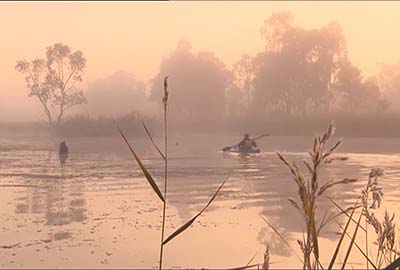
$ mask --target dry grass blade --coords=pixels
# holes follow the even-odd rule
[[[165,161],[166,159],[165,155],[161,152],[161,151],[154,141],[148,129],[142,119],[140,119],[141,122],[145,130],[153,145],[158,152]]]
[[[315,221],[316,220],[312,218],[311,220],[310,218],[310,233],[312,234],[313,246],[313,250],[316,261],[319,262],[319,253],[318,238]]]
[[[193,224],[193,223],[209,206],[214,200],[217,196],[220,191],[229,177],[228,175],[213,195],[209,201],[204,208],[191,219],[183,225],[180,227],[166,239],[163,241],[163,245],[167,244],[170,241],[181,233],[185,231],[188,227]]]
[[[161,200],[162,201],[164,202],[164,198],[161,192],[156,183],[141,161],[136,153],[133,149],[125,136],[121,130],[117,127],[120,134],[129,148],[134,158],[141,169],[145,177],[155,192]]]
[[[281,161],[290,169],[293,175],[295,175],[295,173],[292,167],[284,157],[278,152],[276,152],[276,153]]]
[[[357,180],[358,179],[353,179],[345,178],[345,179],[334,181],[332,180],[325,184],[319,189],[318,196],[321,196],[325,191],[333,186],[340,184],[344,184],[356,182]]]
[[[357,206],[359,207],[349,207],[344,210],[343,211],[338,213],[332,214],[326,219],[321,222],[319,230],[327,224],[338,217],[344,214],[346,214],[347,217],[349,217],[349,214],[346,213],[349,212],[353,210],[353,209],[357,209],[361,207],[362,206]],[[360,228],[364,230],[366,230],[361,226],[360,224]],[[355,223],[357,222],[353,219],[351,220]]]
[[[303,218],[305,218],[304,212],[302,210],[295,200],[293,198],[289,198],[288,201],[293,205]]]
[[[248,265],[240,267],[228,268],[222,268],[225,270],[243,270],[248,269],[253,267],[257,267],[255,266],[259,267],[260,264],[254,264],[252,265]]]
[[[313,169],[312,169],[310,164],[305,160],[303,160],[303,162],[311,175],[314,173]]]
[[[327,216],[328,210],[326,210],[325,209],[324,214],[319,227],[317,230],[317,234],[318,236],[320,232],[327,222],[327,221],[329,218],[327,220]]]
[[[324,158],[330,155],[331,154],[342,144],[343,140],[344,139],[339,139],[336,143],[328,152],[323,155]]]
[[[269,246],[268,244],[264,253],[263,263],[261,269],[264,270],[268,270],[270,267],[270,253]]]
[[[387,270],[398,269],[400,266],[400,257],[398,258],[383,269]]]
[[[377,267],[375,265],[369,258],[365,253],[359,246],[355,241],[354,244],[360,252],[367,260],[373,267],[376,270],[377,270]],[[340,223],[336,222],[339,227],[343,230],[344,229],[342,225]],[[351,238],[349,234],[347,232],[344,234],[350,238]]]
[[[245,268],[249,267],[250,263],[252,262],[259,252],[261,250],[258,250],[249,261],[246,265],[245,267],[247,267]]]
[[[286,240],[272,224],[263,216],[260,217],[271,227],[271,228],[279,237],[284,243],[293,253],[299,259],[302,264],[304,264],[302,259],[301,259],[290,245]]]
[[[348,209],[343,209],[338,203],[328,196],[327,197],[341,212],[340,211],[339,216],[340,214],[344,214],[348,217],[351,217],[351,221],[356,224],[357,224],[357,221],[352,218],[352,217],[348,215],[350,214],[347,214]],[[359,227],[365,232],[366,232],[366,230],[360,223]],[[360,206],[356,206],[351,209],[356,209],[362,207]],[[357,200],[357,202],[356,205],[358,202]]]
[[[166,239],[163,241],[163,245],[167,244],[170,241],[178,235],[184,231],[189,227],[190,227],[200,214],[199,212],[197,215],[196,215],[191,219],[179,228],[174,232]]]
[[[328,267],[328,269],[333,269],[333,266],[335,262],[337,256],[341,245],[349,225],[352,219],[352,217],[355,211],[355,208],[354,208],[348,219],[345,227],[342,233],[338,242],[334,253],[331,259],[330,263]]]
[[[360,226],[360,222],[363,215],[364,214],[360,213],[360,216],[356,225],[356,227],[354,231],[353,235],[349,244],[349,246],[344,259],[343,262],[341,269],[344,269],[350,254],[352,248],[354,244],[357,233]]]
[[[209,201],[205,207],[201,210],[199,214],[203,213],[209,206],[214,200],[217,196],[224,185],[226,181],[227,181],[230,176],[227,176],[219,187]]]

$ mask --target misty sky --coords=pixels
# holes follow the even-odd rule
[[[140,80],[146,82],[157,73],[162,58],[174,50],[180,38],[185,37],[191,41],[194,51],[208,50],[214,52],[229,68],[243,53],[254,54],[261,51],[265,44],[259,31],[264,21],[275,11],[291,11],[295,18],[293,24],[308,28],[319,28],[334,20],[340,23],[347,41],[350,57],[354,64],[362,69],[364,75],[369,76],[377,72],[377,63],[382,62],[392,63],[400,61],[400,2],[350,2],[346,1],[316,2],[266,2],[256,1],[226,2],[197,1],[199,2],[18,2],[0,2],[0,50],[1,54],[0,67],[0,121],[15,121],[44,119],[37,101],[28,98],[23,76],[14,70],[16,60],[44,57],[46,46],[59,42],[69,45],[74,49],[81,49],[88,61],[82,88],[86,89],[86,84],[97,79],[106,77],[119,70],[123,70],[134,74]]]

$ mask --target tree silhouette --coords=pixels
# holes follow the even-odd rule
[[[390,99],[391,107],[395,110],[399,108],[400,102],[400,63],[395,64],[381,64],[380,69],[378,76],[378,83],[387,99]]]
[[[144,83],[136,79],[134,75],[123,71],[118,71],[105,78],[99,79],[89,84],[85,94],[88,100],[87,110],[90,114],[100,116],[111,116],[118,117],[122,115],[130,113],[134,111],[142,113],[149,113],[150,105],[145,95],[145,87]]]
[[[340,25],[334,21],[319,29],[305,29],[294,25],[292,13],[285,12],[281,13],[275,13],[268,18],[260,31],[266,42],[265,50],[252,57],[244,55],[234,66],[235,82],[240,89],[252,92],[251,106],[258,115],[265,113],[284,115],[295,115],[305,117],[311,114],[329,112],[335,110],[366,110],[381,111],[387,109],[388,102],[381,96],[378,85],[370,80],[364,80],[359,70],[353,66],[348,58],[347,47]],[[363,95],[360,99],[355,97]]]
[[[171,118],[178,121],[182,120],[190,122],[201,120],[211,121],[225,114],[225,92],[231,84],[232,77],[231,73],[219,59],[211,52],[204,52],[194,53],[191,48],[191,44],[188,40],[182,39],[178,44],[177,49],[162,61],[158,75],[152,81],[151,94],[149,99],[160,102],[163,92],[163,87],[162,82],[164,77],[168,75],[172,82],[171,87],[171,98],[169,107]]]
[[[49,123],[52,127],[57,127],[63,118],[65,112],[72,107],[86,102],[83,92],[76,89],[75,84],[82,81],[83,70],[86,64],[86,60],[80,50],[73,52],[68,46],[61,43],[57,43],[46,48],[46,59],[41,59],[37,58],[31,61],[23,60],[17,61],[15,69],[25,75],[26,86],[29,90],[28,96],[37,98],[40,102],[42,106]]]

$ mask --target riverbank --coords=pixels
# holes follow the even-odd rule
[[[178,122],[171,119],[169,121],[169,132],[172,134],[197,134],[202,133],[216,135],[235,135],[240,136],[245,132],[256,135],[268,132],[273,136],[313,136],[326,127],[327,123],[334,121],[338,130],[337,136],[346,137],[400,137],[400,125],[396,124],[400,122],[400,115],[357,115],[353,116],[352,115],[318,115],[306,118],[294,117],[266,117],[262,119],[224,119],[196,120],[190,120]],[[115,128],[115,122],[119,125],[127,135],[140,137],[146,136],[137,114],[131,114],[114,119],[110,117],[101,117],[95,118],[82,115],[68,118],[58,127],[56,131],[49,126],[46,122],[4,122],[0,123],[0,136],[5,135],[47,136],[53,134],[63,135],[61,137],[94,137],[98,136],[105,137],[119,136]],[[163,133],[161,118],[155,116],[151,117],[142,117],[146,124],[155,136]]]

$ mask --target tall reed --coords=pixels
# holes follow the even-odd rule
[[[207,204],[193,217],[174,231],[171,235],[165,238],[165,225],[167,202],[168,173],[168,132],[167,119],[168,99],[169,97],[167,77],[164,77],[164,95],[162,99],[164,118],[164,154],[162,152],[153,139],[149,130],[141,118],[140,120],[151,142],[164,161],[164,193],[161,192],[156,182],[146,168],[120,128],[116,126],[121,136],[127,145],[134,159],[142,171],[146,179],[154,191],[162,202],[162,217],[161,238],[160,245],[159,268],[161,270],[163,266],[164,250],[164,246],[170,241],[190,227],[194,222],[211,204],[215,199],[229,177],[226,177],[222,183],[213,194]]]
[[[290,164],[278,151],[277,154],[279,158],[290,170],[294,181],[298,189],[300,204],[294,199],[289,199],[289,202],[295,207],[302,217],[304,221],[306,230],[306,238],[303,240],[299,240],[299,244],[303,253],[303,269],[317,269],[321,267],[319,260],[319,253],[318,236],[321,230],[326,225],[326,221],[324,218],[318,227],[316,218],[317,206],[317,200],[331,187],[339,184],[348,183],[355,181],[354,179],[331,180],[322,185],[318,182],[320,177],[319,172],[322,167],[335,161],[343,161],[347,159],[346,157],[333,156],[334,151],[340,146],[343,140],[338,140],[332,147],[325,151],[326,146],[328,141],[334,133],[335,130],[332,122],[326,131],[315,137],[313,147],[309,154],[311,162],[304,160],[304,164],[310,176],[306,177],[295,162]]]
[[[164,197],[162,219],[162,230],[161,235],[160,250],[159,269],[162,269],[163,251],[164,243],[163,245],[164,240],[165,224],[166,211],[167,201],[167,190],[168,168],[168,141],[167,118],[167,114],[168,94],[169,96],[168,89],[168,84],[167,82],[168,76],[164,78],[164,96],[162,100],[164,108]]]
[[[325,151],[327,143],[334,133],[334,127],[331,123],[327,130],[320,135],[315,137],[312,151],[308,152],[312,163],[304,160],[304,164],[309,174],[309,177],[305,177],[303,172],[299,168],[295,162],[290,163],[284,158],[282,154],[277,153],[279,158],[290,170],[293,179],[298,189],[300,205],[296,200],[289,198],[290,203],[297,209],[304,221],[306,229],[306,237],[298,241],[303,254],[303,269],[333,269],[345,236],[349,237],[350,243],[345,251],[345,255],[341,265],[341,269],[345,269],[354,246],[359,251],[366,260],[366,269],[370,265],[375,269],[381,269],[382,265],[388,264],[384,269],[397,269],[400,265],[400,258],[396,259],[400,254],[395,247],[396,236],[395,231],[394,215],[391,216],[385,212],[384,220],[380,222],[370,210],[380,207],[381,199],[383,194],[382,189],[378,182],[378,178],[383,175],[383,171],[379,168],[373,169],[369,173],[367,185],[362,189],[361,194],[352,206],[344,210],[338,203],[328,196],[326,196],[341,212],[327,216],[326,212],[318,226],[316,216],[318,200],[327,190],[336,185],[350,183],[358,180],[354,179],[345,178],[341,180],[330,180],[322,184],[321,181],[320,169],[327,164],[337,161],[344,161],[348,158],[333,155],[335,151],[343,141],[339,139],[332,147]],[[319,259],[319,249],[318,240],[321,229],[334,219],[342,231],[328,266],[324,267]],[[368,254],[369,245],[368,240],[368,230],[360,225],[363,216],[367,224],[372,225],[377,235],[377,254],[375,264]],[[364,251],[357,243],[358,230],[365,230],[366,246]],[[344,227],[335,219],[342,215],[347,215],[347,220]],[[278,230],[264,217],[263,217],[269,226],[281,237],[282,237]],[[348,232],[350,223],[354,223],[355,226],[351,234]],[[353,218],[357,209],[361,209],[357,219]],[[369,202],[369,196],[373,198]],[[284,242],[288,244],[284,238]]]

